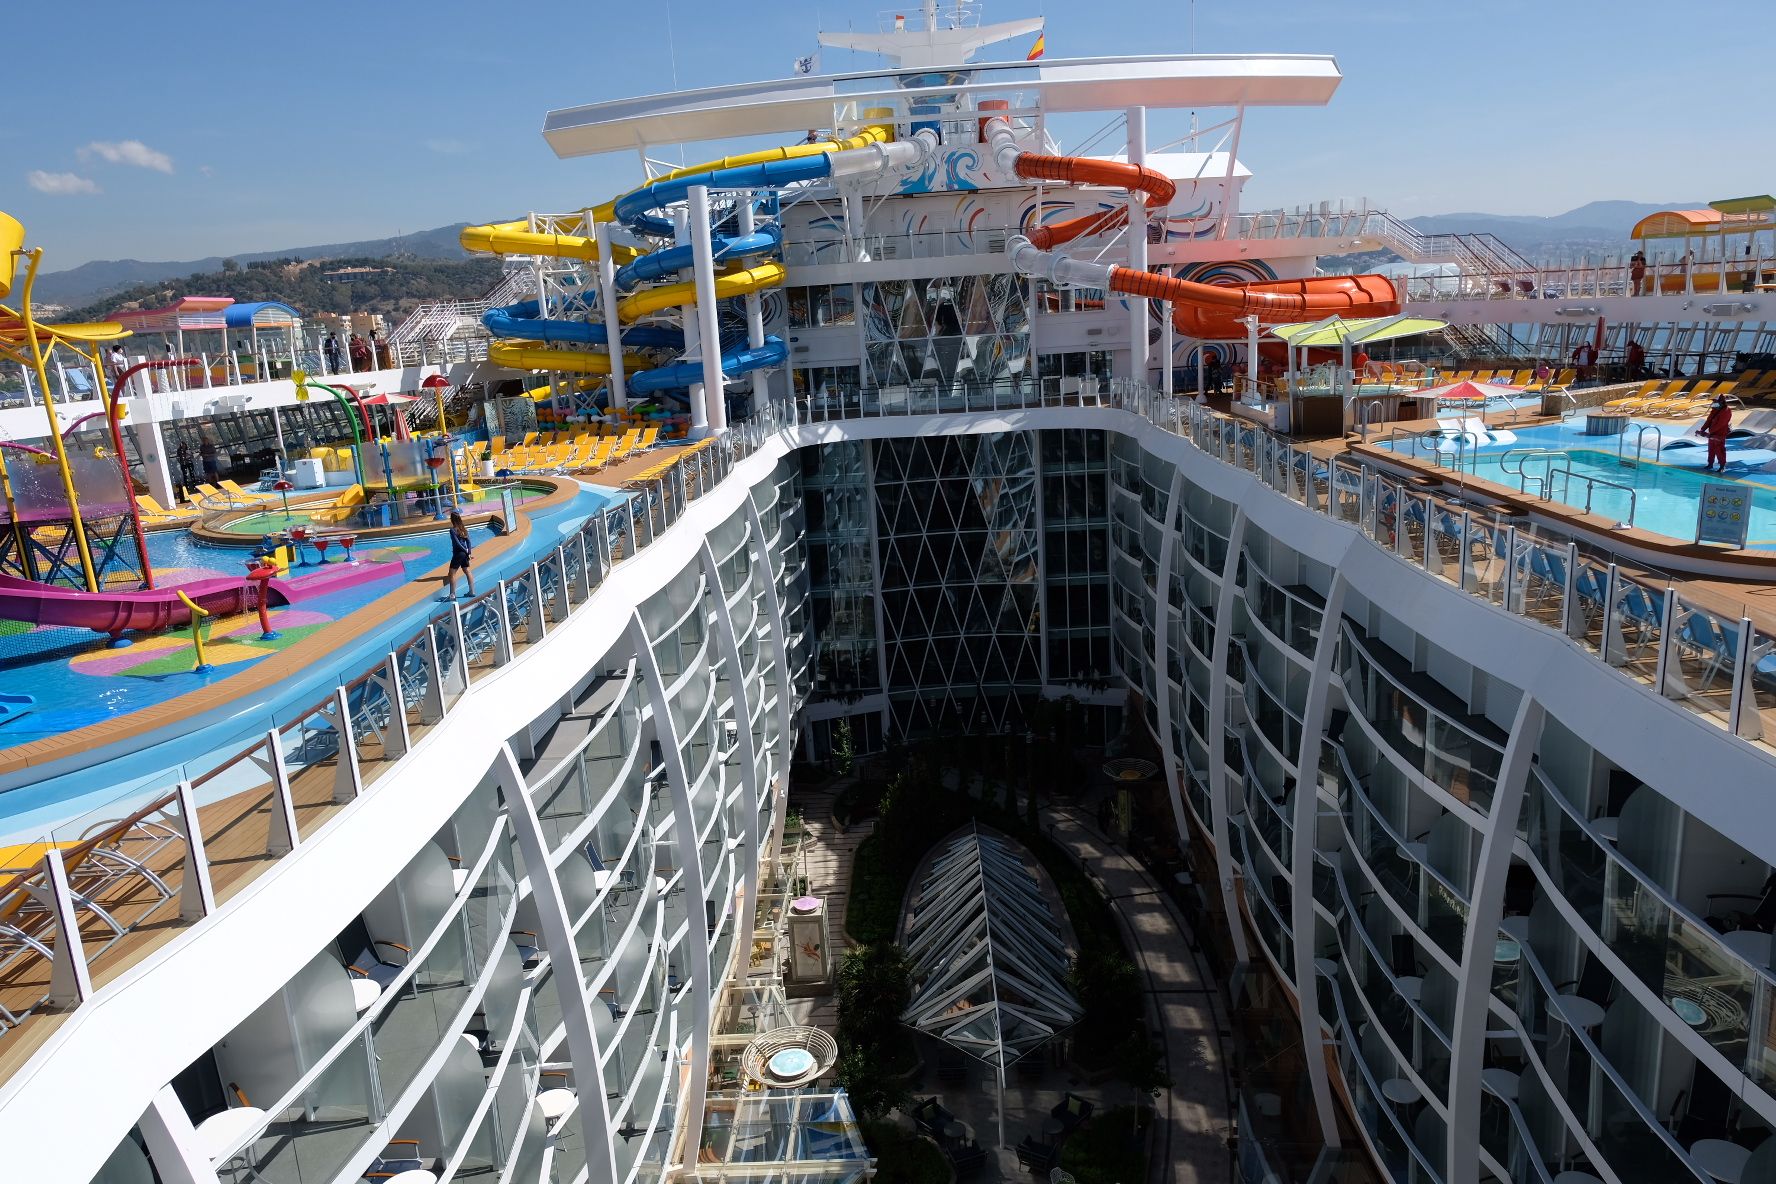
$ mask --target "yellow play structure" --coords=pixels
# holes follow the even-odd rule
[[[41,393],[48,426],[47,437],[51,444],[68,503],[70,522],[87,591],[99,591],[99,582],[86,532],[49,381],[47,360],[56,346],[68,347],[91,363],[101,401],[109,413],[112,403],[98,344],[128,337],[129,331],[115,322],[45,324],[35,318],[32,295],[42,255],[42,248],[27,248],[24,224],[0,210],[0,253],[6,260],[0,271],[0,300],[12,294],[21,261],[26,266],[17,311],[0,305],[0,361],[11,361],[29,368]]]

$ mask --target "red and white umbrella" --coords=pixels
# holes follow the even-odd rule
[[[1417,392],[1420,398],[1435,398],[1440,402],[1474,402],[1483,404],[1490,399],[1506,400],[1522,393],[1522,388],[1499,384],[1466,380]]]

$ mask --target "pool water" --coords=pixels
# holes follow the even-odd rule
[[[279,505],[226,521],[220,528],[222,533],[247,537],[255,537],[288,529],[313,525],[312,513],[328,507],[324,504],[286,510]],[[496,492],[484,490],[466,497],[464,505],[474,507],[466,513],[484,512],[499,505],[499,498]],[[519,485],[514,490],[515,504],[519,505],[552,492],[550,486]],[[338,531],[350,529],[347,524],[325,523],[324,529]],[[431,525],[434,521],[429,512],[416,521],[409,519],[415,524]]]
[[[1631,520],[1635,527],[1682,540],[1693,540],[1697,537],[1698,507],[1705,484],[1734,482],[1752,490],[1752,510],[1747,549],[1776,550],[1776,451],[1739,447],[1729,440],[1727,474],[1705,473],[1706,449],[1700,437],[1686,434],[1689,424],[1649,423],[1643,437],[1631,426],[1625,438],[1587,436],[1582,414],[1560,423],[1510,429],[1516,441],[1465,450],[1460,461],[1463,472],[1515,489],[1525,488],[1522,472],[1529,473],[1528,492],[1537,492],[1537,478],[1552,468],[1553,499],[1583,510],[1589,491],[1591,512],[1622,523]],[[1446,452],[1442,463],[1452,470],[1458,455]],[[1409,445],[1389,443],[1382,445],[1410,455]],[[1537,456],[1525,450],[1544,450],[1554,456]],[[1574,474],[1571,479],[1558,476],[1563,468]],[[1427,458],[1421,441],[1416,456]],[[1642,442],[1639,459],[1635,457],[1637,440]],[[1578,478],[1596,478],[1596,485]]]

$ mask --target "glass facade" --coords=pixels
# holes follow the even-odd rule
[[[1028,283],[1014,274],[997,274],[872,281],[861,285],[865,332],[865,373],[872,386],[904,386],[916,383],[941,395],[963,395],[998,384],[1017,385],[1028,380],[1029,324]]]

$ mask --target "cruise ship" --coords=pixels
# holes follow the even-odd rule
[[[0,355],[21,377],[0,444],[0,1178],[78,1184],[543,1184],[896,1179],[881,1132],[919,1139],[951,1177],[1113,1180],[1106,1112],[1134,1094],[1150,1180],[1640,1183],[1776,1181],[1776,749],[1773,413],[1760,410],[1776,201],[1734,198],[1646,226],[1653,259],[1550,273],[1477,236],[1426,236],[1366,206],[1242,211],[1248,110],[1336,102],[1334,59],[1270,54],[1046,57],[1040,18],[998,22],[934,4],[820,41],[880,66],[618,99],[547,112],[541,134],[560,158],[637,152],[636,188],[580,209],[477,222],[462,245],[505,261],[485,299],[423,308],[352,367],[311,339],[291,308],[196,298],[86,326],[36,318],[28,228],[2,215]],[[973,740],[1013,755],[981,783],[945,782],[981,812],[952,843],[935,830],[897,927],[915,965],[906,1033],[935,1062],[899,1115],[870,1112],[830,1019],[857,838],[817,783],[871,754],[948,751]],[[1164,1081],[1131,1087],[1083,1065],[1080,949],[1108,939],[1128,948]],[[1073,744],[1104,764],[1039,802],[1030,757],[1064,706]],[[1341,258],[1383,247],[1433,269],[1392,277],[1341,270]],[[1721,406],[1728,461],[1704,475],[1698,421]],[[714,144],[728,156],[671,169],[656,160]],[[1116,927],[1091,933],[1071,875]],[[1020,807],[988,806],[994,776]]]

